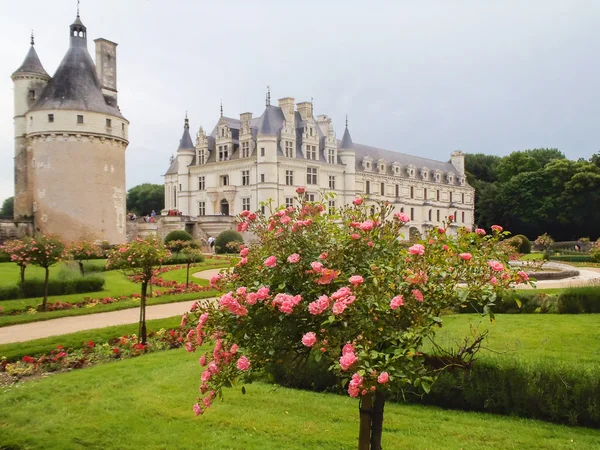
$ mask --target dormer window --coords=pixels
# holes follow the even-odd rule
[[[328,163],[333,164],[335,164],[335,149],[330,148],[329,150],[328,148]]]
[[[221,137],[225,137],[225,130],[223,127],[221,130]]]
[[[423,180],[428,180],[429,171],[425,168],[421,170],[421,175]]]
[[[241,154],[242,158],[248,158],[250,155],[250,145],[249,141],[244,141],[246,142],[242,142],[241,147],[242,147]]]
[[[440,174],[439,172],[435,172],[434,177],[435,182],[439,182],[441,177],[440,178]]]
[[[202,165],[205,164],[206,160],[205,155],[205,151],[204,149],[200,149],[198,155],[198,164]]]
[[[371,158],[367,156],[362,159],[362,165],[364,170],[367,171],[371,171],[372,169],[372,158]]]
[[[415,167],[413,166],[409,166],[407,169],[407,173],[410,178],[415,178],[415,172],[416,174]]]
[[[459,182],[461,186],[465,184],[465,179],[464,177],[460,177],[459,180]]]
[[[452,173],[448,173],[447,175],[448,183],[452,184],[454,181],[454,175]]]
[[[219,161],[225,161],[229,159],[229,152],[228,145],[222,145],[218,147],[218,153]]]
[[[287,141],[286,139],[285,144],[285,157],[292,158],[293,156],[293,141]]]

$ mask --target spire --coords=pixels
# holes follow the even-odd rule
[[[184,128],[190,129],[189,128],[189,123],[188,114],[186,110],[186,113],[184,123]]]
[[[353,149],[354,147],[352,139],[349,132],[348,125],[348,119],[346,114],[346,124],[344,134],[341,142],[340,149]]]
[[[85,26],[82,22],[80,18],[79,7],[79,0],[78,0],[77,5],[77,15],[75,20],[70,26],[70,33],[71,47],[85,47],[87,43],[87,30]]]
[[[12,74],[15,75],[19,73],[31,73],[44,76],[44,77],[51,78],[48,74],[44,69],[35,50],[34,45],[34,35],[32,30],[30,38],[30,42],[31,46],[23,62],[19,68]]]
[[[184,122],[184,129],[182,137],[179,145],[178,150],[193,150],[194,146],[189,130],[189,121],[188,116],[186,110],[186,114]]]
[[[271,97],[270,90],[270,86],[267,86],[266,103],[267,108],[269,106],[270,106]]]
[[[34,46],[34,34],[32,29],[31,33],[31,37],[30,42],[31,46]]]
[[[80,0],[77,0],[77,18],[81,17],[80,16]]]
[[[348,127],[348,115],[346,114],[345,128],[347,129]]]
[[[221,99],[220,108],[220,116],[223,117],[223,104]]]

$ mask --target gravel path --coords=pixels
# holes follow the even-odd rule
[[[78,316],[66,317],[44,321],[16,325],[4,327],[0,327],[0,344],[20,342],[86,330],[133,323],[137,323],[139,319],[139,308],[131,308],[122,310]],[[194,301],[181,302],[149,306],[146,309],[147,320],[165,318],[183,314],[189,310]],[[197,278],[209,279],[221,269],[210,269],[205,271],[194,273],[193,276]]]

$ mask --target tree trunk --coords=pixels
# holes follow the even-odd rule
[[[382,450],[381,442],[383,427],[385,396],[384,392],[377,391],[375,394],[375,397],[371,419],[371,450]]]
[[[188,288],[189,282],[189,275],[190,263],[187,264],[186,281],[186,289]]]
[[[25,281],[25,274],[26,266],[20,266],[20,278],[22,285]]]
[[[140,312],[139,327],[138,339],[141,339],[141,344],[146,344],[147,337],[146,322],[146,294],[148,283],[147,281],[142,281],[141,290]]]
[[[78,263],[81,275],[84,276],[84,266],[82,261],[78,261]]]
[[[360,422],[358,446],[358,450],[370,450],[371,427],[372,417],[372,394],[368,394],[365,396],[361,397],[359,404]]]
[[[46,310],[46,306],[48,294],[49,274],[49,269],[47,266],[45,269],[45,277],[44,292],[44,296],[42,306],[42,311],[45,312]]]

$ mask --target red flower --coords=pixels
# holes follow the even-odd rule
[[[92,348],[96,347],[95,346],[95,343],[94,342],[90,340],[90,341],[87,342],[87,347]]]
[[[112,349],[112,350],[114,354],[118,354],[120,351],[120,349],[115,347],[115,348]]]

